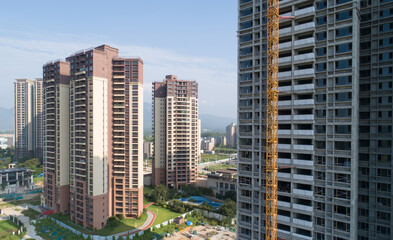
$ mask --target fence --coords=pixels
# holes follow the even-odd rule
[[[24,230],[24,224],[18,219],[14,216],[9,215],[8,218],[9,216],[9,220],[16,224],[20,227],[17,232],[17,235],[20,235]],[[13,234],[14,236],[16,232],[13,232]]]

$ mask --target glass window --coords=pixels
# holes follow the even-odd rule
[[[240,69],[245,68],[253,67],[252,66],[252,60],[248,60],[244,61],[241,61],[240,64]]]
[[[347,36],[352,34],[352,27],[346,27],[342,28],[336,29],[336,37],[342,37]]]
[[[250,73],[243,73],[245,74],[240,74],[240,81],[243,81],[252,80],[252,74]]]
[[[386,38],[379,40],[379,44],[381,48],[382,47],[391,46],[393,43],[393,38]]]
[[[339,76],[341,77],[336,77],[336,85],[348,85],[352,83],[352,76]]]
[[[317,48],[317,56],[325,56],[326,54],[326,47],[322,47],[324,48]]]
[[[379,75],[382,76],[387,76],[392,75],[392,67],[383,67],[385,68],[380,68],[379,71]]]
[[[340,21],[352,18],[352,10],[348,10],[348,11],[341,12],[336,14],[336,21]]]
[[[340,134],[351,134],[351,125],[336,125],[335,128],[335,133]]]
[[[249,47],[245,48],[241,48],[240,51],[240,56],[249,55],[247,54],[252,54],[252,47]]]
[[[327,1],[321,1],[317,2],[317,10],[325,9],[327,6]]]
[[[240,36],[240,40],[241,44],[243,42],[251,41],[252,39],[252,34],[248,34],[246,35]]]
[[[335,100],[338,101],[347,101],[351,100],[352,96],[352,93],[350,92],[344,92],[340,93],[336,93],[335,96]]]
[[[379,60],[383,62],[384,61],[391,61],[393,58],[393,53],[391,52],[383,52],[385,53],[379,54]]]
[[[317,17],[317,25],[321,25],[326,24],[327,20],[327,17],[325,16],[320,16],[322,17]]]
[[[335,109],[335,116],[338,117],[351,117],[351,109]]]
[[[253,7],[241,10],[239,15],[241,16],[239,17],[242,17],[252,14],[253,10],[252,8]]]
[[[318,41],[325,40],[326,40],[327,36],[327,33],[325,32],[318,32],[317,34],[316,32],[317,39]]]
[[[387,24],[380,25],[380,32],[385,32],[393,30],[393,23],[385,23]]]
[[[346,3],[351,1],[353,0],[336,0],[336,3],[337,5]]]
[[[367,28],[361,28],[360,30],[360,34],[361,36],[370,35],[371,33],[371,28],[369,27],[365,27]]]
[[[317,71],[319,72],[323,71],[326,71],[326,63],[318,63],[317,66]]]
[[[348,52],[352,51],[352,43],[343,43],[345,44],[336,45],[336,53],[341,53]]]
[[[326,79],[324,78],[320,78],[322,79],[316,79],[317,85],[318,87],[322,87],[326,86]]]
[[[336,61],[336,69],[343,69],[352,67],[352,60],[350,59],[344,59],[346,60],[342,60]]]
[[[240,23],[240,30],[252,27],[252,21],[248,21],[246,22]]]
[[[351,142],[343,141],[336,141],[334,142],[335,146],[335,150],[351,150]]]

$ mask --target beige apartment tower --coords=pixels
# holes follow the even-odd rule
[[[14,101],[15,113],[14,117],[15,135],[15,160],[25,157],[34,158],[42,158],[43,140],[43,118],[42,113],[43,109],[42,104],[42,78],[38,78],[34,80],[28,79],[17,79],[14,83]]]
[[[194,81],[178,80],[176,76],[168,74],[163,82],[153,82],[153,118],[154,140],[154,149],[152,169],[153,173],[153,185],[163,184],[169,187],[178,189],[183,185],[192,184],[196,182],[197,176],[197,167],[200,157],[200,122],[198,119],[198,84]]]
[[[56,213],[60,212],[65,213],[69,213],[70,208],[69,197],[70,184],[69,171],[69,135],[70,137],[69,119],[70,115],[69,111],[70,75],[69,77],[70,63],[63,61],[57,60],[43,65],[43,75],[44,115],[44,147],[43,151],[44,171],[44,207],[51,209]]]
[[[119,58],[118,49],[105,45],[80,51],[67,58],[64,64],[69,66],[69,70],[63,73],[69,77],[69,99],[59,97],[62,102],[56,106],[68,108],[69,113],[68,124],[65,119],[63,124],[68,126],[69,151],[64,156],[68,159],[69,189],[69,210],[71,219],[76,223],[88,228],[99,229],[105,226],[108,218],[114,215],[123,215],[127,217],[139,217],[143,211],[143,67],[143,61],[138,58]],[[58,210],[52,202],[68,202],[60,196],[55,194],[50,200],[51,194],[46,194],[45,199],[49,209]],[[67,144],[55,144],[56,151],[65,149]],[[49,189],[53,182],[48,180],[45,184],[45,189]],[[54,169],[63,163],[58,159],[55,163]],[[50,164],[45,166],[45,171],[52,171]],[[51,144],[51,139],[47,139],[47,145]],[[60,212],[65,212],[62,207],[60,203]],[[65,133],[60,129],[60,136]],[[51,153],[47,152],[47,160]],[[49,118],[50,112],[46,112]]]

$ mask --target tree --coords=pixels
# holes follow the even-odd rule
[[[220,206],[219,211],[221,214],[226,216],[232,218],[236,216],[236,202],[233,201],[227,198],[224,204]]]
[[[223,197],[223,199],[231,199],[231,200],[236,202],[236,192],[234,191],[229,191],[225,193]]]
[[[154,200],[157,201],[163,201],[167,200],[168,192],[168,188],[162,184],[156,186],[153,191]]]

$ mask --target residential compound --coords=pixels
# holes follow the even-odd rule
[[[15,125],[15,160],[25,157],[34,158],[42,158],[43,138],[43,120],[42,113],[43,109],[42,102],[43,98],[42,93],[42,78],[38,78],[34,80],[28,79],[17,79],[14,83],[14,99],[15,113],[14,117]]]
[[[45,207],[52,209],[56,212],[69,213],[73,221],[86,227],[99,229],[105,226],[108,218],[114,215],[123,215],[127,217],[138,217],[142,214],[143,200],[143,63],[140,58],[119,58],[118,49],[105,45],[94,48],[80,51],[63,60],[57,60],[44,65],[45,138],[44,159],[44,187]]]
[[[178,189],[183,185],[195,183],[197,179],[197,167],[200,157],[200,122],[198,118],[198,84],[194,81],[178,80],[176,76],[168,74],[163,82],[153,82],[153,120],[154,142],[154,151],[152,163],[153,178],[151,183],[154,185],[163,184],[169,187]]]
[[[359,1],[342,0],[326,1],[296,1],[282,0],[280,4],[280,16],[294,16],[295,19],[280,19],[279,70],[279,132],[278,215],[278,239],[391,239],[392,229],[392,142],[393,0]],[[239,0],[238,53],[238,121],[239,125],[238,206],[238,239],[265,239],[265,205],[264,168],[265,156],[266,78],[266,1],[252,0]]]

